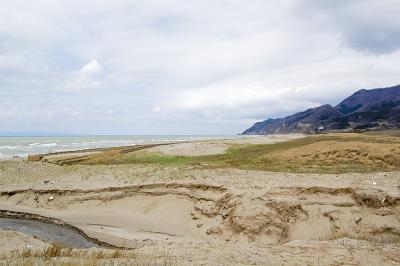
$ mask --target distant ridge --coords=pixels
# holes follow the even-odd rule
[[[291,115],[284,118],[270,119],[256,123],[241,134],[245,135],[260,135],[273,134],[296,133],[311,133],[327,131],[353,131],[358,130],[377,129],[400,128],[400,85],[390,87],[367,90],[363,89],[356,92],[344,100],[334,107],[330,105],[324,105]]]

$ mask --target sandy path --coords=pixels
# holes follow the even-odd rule
[[[235,139],[216,140],[204,141],[196,141],[184,143],[180,143],[168,145],[159,146],[148,149],[145,151],[152,152],[158,152],[166,155],[189,156],[213,155],[225,153],[231,146],[235,145],[258,144],[269,144],[292,140],[304,137],[304,135],[300,134],[288,134],[284,135],[255,136],[249,136],[241,138]]]

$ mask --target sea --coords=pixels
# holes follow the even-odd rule
[[[144,144],[178,142],[197,140],[228,139],[238,138],[244,136],[232,135],[133,135],[123,136],[119,135],[101,136],[96,135],[94,136],[26,136],[10,137],[0,136],[0,159],[6,159],[22,157],[26,157],[30,154],[52,153],[53,152],[80,150],[96,148],[126,146]]]

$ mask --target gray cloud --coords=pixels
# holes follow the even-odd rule
[[[390,53],[396,50],[400,47],[400,18],[398,15],[400,11],[400,6],[397,0],[392,0],[379,1],[375,0],[346,0],[332,1],[326,0],[320,1],[304,0],[297,1],[293,7],[294,13],[298,16],[310,21],[320,27],[333,31],[337,31],[345,44],[355,49],[369,52],[377,54]]]

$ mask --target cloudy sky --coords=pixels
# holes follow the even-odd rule
[[[398,0],[248,0],[204,0],[194,1],[172,0],[85,0],[33,0],[4,0],[0,8],[0,132],[41,132],[87,134],[234,134],[242,131],[256,121],[282,116],[324,103],[336,104],[341,99],[359,89],[392,86],[400,83],[400,6]]]

